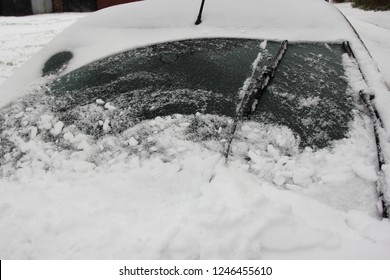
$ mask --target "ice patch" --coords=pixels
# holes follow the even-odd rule
[[[318,105],[319,101],[320,101],[320,97],[316,96],[317,97],[301,98],[299,100],[299,105],[302,107],[309,107]]]

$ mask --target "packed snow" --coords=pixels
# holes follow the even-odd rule
[[[348,137],[334,142],[331,147],[320,149],[299,149],[299,139],[288,127],[248,121],[238,123],[228,161],[224,156],[234,120],[228,117],[203,114],[184,115],[176,114],[144,121],[117,133],[114,117],[120,104],[111,103],[101,98],[84,107],[84,123],[66,123],[53,109],[53,98],[44,93],[49,77],[34,84],[24,96],[12,91],[23,76],[32,81],[40,62],[61,48],[75,48],[75,57],[68,69],[74,69],[98,57],[132,47],[153,42],[192,37],[234,36],[269,39],[281,36],[296,40],[338,40],[351,35],[342,28],[330,33],[334,26],[323,23],[320,13],[334,8],[322,0],[299,0],[311,7],[319,22],[307,30],[283,29],[293,6],[281,0],[263,7],[267,10],[278,4],[282,20],[273,30],[257,30],[263,26],[249,17],[231,16],[226,5],[215,14],[214,6],[209,0],[205,7],[204,22],[212,21],[212,28],[205,24],[196,29],[188,19],[188,13],[196,17],[199,1],[183,0],[183,13],[176,22],[167,19],[168,14],[153,0],[100,11],[80,21],[36,56],[0,90],[0,105],[11,103],[0,110],[0,259],[317,259],[390,259],[390,221],[380,219],[376,205],[377,160],[371,120],[355,93],[367,88],[355,61],[344,54],[342,61],[349,82],[347,93],[355,97],[357,105],[353,113]],[[65,38],[84,24],[85,28],[75,35],[76,39],[94,29],[98,19],[102,37],[92,39],[90,35],[78,46],[65,42]],[[133,10],[135,16],[144,4],[156,15],[156,21],[146,23],[138,16],[132,18],[125,14]],[[362,47],[357,46],[358,55],[364,60],[363,67],[367,71],[373,67]],[[315,97],[299,100],[301,107],[315,107],[318,101]],[[135,28],[112,31],[114,27],[127,26],[129,18],[136,23]],[[101,127],[101,137],[88,132],[87,126]],[[380,88],[378,74],[371,79],[374,89]],[[127,16],[114,21],[109,10]],[[103,19],[110,19],[112,25],[103,27]],[[246,8],[240,0],[235,11]],[[165,27],[176,27],[168,34],[163,31]],[[267,49],[267,41],[261,41],[260,48]],[[154,24],[159,25],[159,30],[148,30]],[[263,57],[258,56],[252,71]],[[239,95],[249,86],[244,83]],[[15,101],[12,92],[21,97]],[[128,32],[131,36],[118,39]],[[304,23],[304,16],[296,15]],[[59,17],[59,21],[66,18],[66,14]],[[36,16],[37,21],[47,16]],[[184,28],[175,28],[183,22]],[[95,46],[88,50],[87,43]],[[69,22],[75,19],[69,15]]]
[[[230,120],[209,115],[182,116],[178,115],[143,122],[129,129],[118,136],[110,135],[97,139],[82,133],[73,125],[65,127],[49,112],[43,113],[44,107],[25,112],[22,117],[9,120],[5,126],[10,140],[5,143],[5,162],[2,166],[1,224],[2,228],[0,245],[2,258],[75,258],[156,259],[187,258],[191,259],[230,258],[234,259],[263,258],[388,258],[390,222],[378,220],[375,207],[375,155],[368,131],[359,131],[361,125],[354,131],[357,135],[336,144],[334,149],[315,151],[308,149],[302,153],[298,153],[297,140],[286,127],[265,127],[257,123],[243,123],[233,148],[233,158],[226,164],[222,153]],[[62,128],[61,134],[53,133],[56,126]],[[15,107],[11,110],[20,110],[24,108]]]

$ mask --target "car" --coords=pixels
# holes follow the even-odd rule
[[[0,244],[0,258],[196,259],[309,258],[388,258],[390,240],[388,172],[388,128],[390,117],[386,111],[389,100],[389,90],[364,44],[344,16],[330,4],[322,0],[243,0],[239,1],[147,0],[101,10],[80,20],[57,37],[0,87],[0,174],[1,190],[0,209],[6,209],[0,220],[7,244]]]

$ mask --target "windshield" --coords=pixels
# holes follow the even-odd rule
[[[0,178],[25,178],[23,174],[39,174],[49,172],[74,172],[87,175],[89,171],[108,168],[114,164],[127,164],[135,167],[154,160],[164,163],[177,164],[179,173],[182,165],[188,163],[190,167],[202,166],[206,175],[195,174],[191,180],[213,180],[213,171],[218,161],[237,163],[260,179],[297,192],[302,192],[343,209],[352,206],[374,212],[375,187],[367,188],[370,182],[355,175],[361,168],[355,169],[355,162],[370,165],[375,160],[372,126],[364,104],[359,103],[358,93],[364,83],[357,66],[340,44],[271,42],[259,40],[218,38],[190,40],[165,43],[129,51],[107,57],[66,74],[61,74],[68,62],[78,56],[63,52],[48,60],[43,74],[46,85],[33,87],[25,96],[0,110]],[[342,188],[343,198],[325,194]],[[205,158],[210,159],[206,167],[202,162]],[[200,158],[199,163],[191,163],[195,158]]]
[[[280,47],[280,42],[272,42],[244,39],[219,39],[189,40],[165,43],[129,51],[105,58],[74,71],[54,81],[50,86],[49,94],[53,95],[54,108],[61,117],[69,122],[85,121],[86,117],[97,117],[78,113],[82,107],[94,104],[99,99],[109,103],[120,111],[120,115],[114,116],[118,124],[114,131],[119,132],[142,120],[179,113],[186,114],[204,113],[235,118],[240,104],[240,100],[250,86],[271,62]],[[255,111],[248,118],[258,122],[279,125],[285,125],[291,129],[300,140],[300,146],[323,147],[327,146],[329,141],[343,138],[348,130],[348,123],[352,118],[352,99],[347,93],[347,84],[342,63],[343,47],[339,44],[317,44],[301,43],[289,45],[271,82],[265,91]]]

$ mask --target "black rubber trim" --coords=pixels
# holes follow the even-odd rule
[[[384,157],[382,149],[380,142],[379,129],[383,127],[382,122],[376,109],[372,104],[372,100],[374,99],[374,96],[367,94],[362,89],[359,93],[359,96],[366,106],[369,112],[370,117],[373,123],[373,129],[375,137],[376,147],[377,151],[378,169],[377,191],[380,201],[381,199],[382,213],[382,218],[389,218],[390,204],[390,200],[386,195],[387,185],[385,180],[385,176],[382,168],[385,163]]]
[[[348,54],[351,57],[355,59],[356,59],[355,55],[350,45],[349,41],[344,41],[342,44],[342,45],[344,49]]]
[[[369,112],[370,117],[373,123],[373,127],[376,146],[377,151],[378,167],[377,193],[381,203],[382,209],[381,214],[383,218],[389,218],[390,213],[390,198],[385,195],[388,188],[385,178],[385,175],[382,168],[386,163],[385,162],[380,141],[379,129],[384,127],[380,116],[374,105],[372,103],[375,97],[374,96],[364,92],[364,90],[360,90],[359,95],[361,99],[366,106]],[[350,58],[355,60],[363,79],[367,86],[367,81],[365,76],[360,66],[348,41],[344,41],[342,45],[348,54]]]

